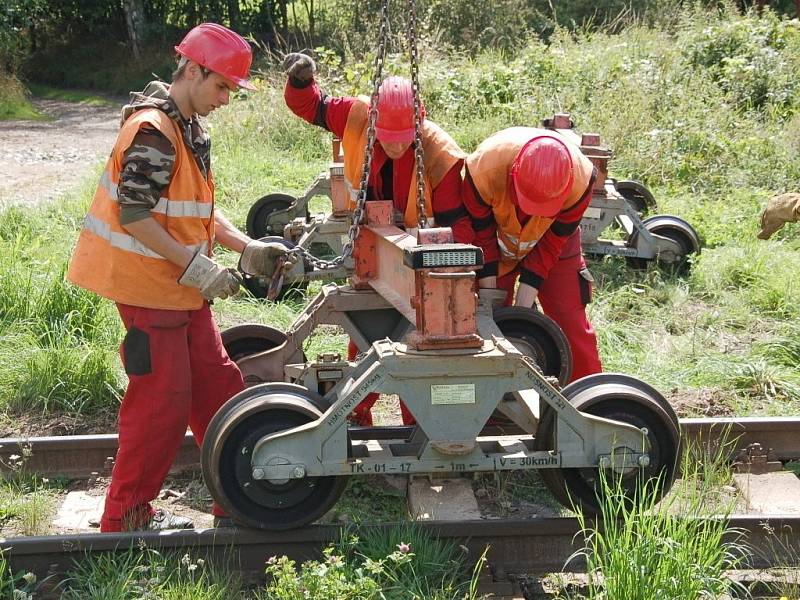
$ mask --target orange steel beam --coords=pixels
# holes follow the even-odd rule
[[[357,289],[372,288],[382,296],[410,321],[416,325],[416,331],[409,342],[420,349],[480,347],[483,341],[477,332],[476,312],[477,302],[474,267],[483,263],[479,248],[465,244],[452,244],[452,231],[448,228],[438,228],[418,231],[419,239],[393,225],[393,209],[391,201],[371,201],[366,203],[365,220],[354,248],[355,271],[350,283]]]

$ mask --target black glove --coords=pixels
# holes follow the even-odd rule
[[[285,73],[290,77],[302,82],[306,82],[312,79],[316,71],[316,66],[313,59],[308,55],[301,53],[288,53],[283,60],[282,67]]]

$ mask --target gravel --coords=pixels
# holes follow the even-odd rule
[[[118,131],[119,106],[98,106],[54,100],[34,99],[33,104],[51,119],[44,121],[25,120],[0,121],[0,207],[12,204],[38,205],[53,201],[93,173],[94,169],[111,150]]]

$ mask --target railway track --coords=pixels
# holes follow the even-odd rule
[[[257,578],[263,575],[265,559],[273,555],[286,555],[300,561],[316,556],[324,546],[338,537],[342,528],[337,525],[314,525],[306,528],[284,532],[267,532],[244,529],[221,529],[113,534],[84,534],[0,539],[0,547],[15,572],[32,571],[41,579],[57,580],[87,553],[107,553],[129,548],[146,547],[166,551],[183,552],[190,549],[195,555],[218,564],[226,564],[249,577]],[[455,522],[421,522],[419,527],[468,547],[471,557],[477,558],[489,546],[488,560],[495,572],[536,574],[563,570],[567,558],[584,544],[576,518],[538,518],[534,519],[501,519]],[[733,456],[752,457],[753,447],[763,450],[760,462],[800,460],[800,418],[684,419],[681,423],[683,439],[718,448],[721,437],[729,440],[724,448]],[[0,439],[0,462],[6,470],[13,454],[20,455],[24,447],[27,471],[52,476],[83,477],[107,468],[116,450],[116,435],[90,435],[85,436],[20,439]],[[778,515],[734,515],[729,522],[731,527],[744,533],[752,552],[748,568],[786,566],[774,552],[778,535],[783,549],[792,548],[794,557],[800,555],[800,516]],[[179,470],[197,466],[199,457],[191,435],[187,435],[175,467]],[[385,428],[383,435],[393,438],[402,433],[402,428]],[[356,428],[351,433],[356,440],[367,433]],[[579,571],[583,565],[572,563],[569,570]],[[384,528],[391,524],[374,524],[365,527]]]
[[[87,477],[94,472],[100,472],[111,464],[117,449],[117,436],[113,434],[98,434],[94,435],[41,437],[35,438],[0,438],[0,472],[10,472],[12,463],[11,456],[25,454],[25,470],[46,476]],[[694,442],[708,446],[718,446],[724,436],[728,441],[726,448],[734,457],[759,444],[763,450],[769,449],[769,459],[782,462],[800,459],[800,417],[763,418],[742,418],[697,418],[681,420],[682,437],[688,443]],[[199,465],[199,453],[191,433],[187,432],[178,456],[173,465],[173,471],[179,471]],[[398,439],[407,435],[405,427],[381,427],[382,436],[376,436],[373,428],[350,428],[352,439],[363,439],[369,430],[369,437],[382,437],[386,439]]]

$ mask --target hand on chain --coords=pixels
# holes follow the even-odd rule
[[[757,235],[761,239],[767,240],[786,223],[791,222],[796,222],[800,217],[800,194],[796,193],[786,193],[771,198],[768,203],[761,216],[761,229]]]
[[[298,260],[298,254],[292,251],[280,242],[264,242],[257,239],[248,243],[243,252],[239,264],[239,269],[244,273],[254,276],[272,278],[275,272],[275,268],[279,259],[284,259],[282,269],[287,273]]]
[[[314,60],[308,55],[301,53],[288,53],[283,60],[282,67],[287,76],[291,77],[303,82],[306,82],[312,79],[316,71],[316,66]]]
[[[211,301],[217,298],[224,299],[235,294],[238,290],[242,282],[242,278],[235,269],[223,267],[215,263],[212,259],[201,252],[197,252],[192,259],[179,279],[178,284],[198,288],[205,299]]]

